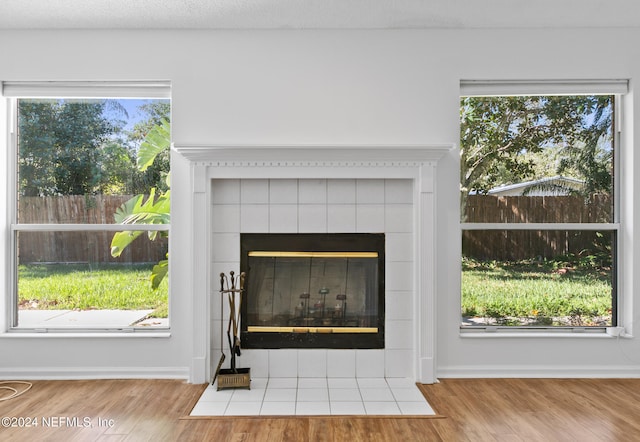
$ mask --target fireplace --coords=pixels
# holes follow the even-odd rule
[[[191,380],[197,383],[206,381],[221,350],[220,324],[226,329],[228,316],[218,298],[217,274],[240,268],[240,240],[243,233],[300,234],[323,232],[372,233],[385,232],[384,273],[385,303],[379,314],[384,316],[384,348],[356,349],[290,348],[242,349],[242,362],[257,377],[304,377],[408,377],[427,383],[436,381],[435,365],[436,327],[435,307],[436,267],[436,180],[438,159],[448,155],[447,161],[456,161],[450,146],[408,145],[378,146],[264,146],[175,145],[176,167],[190,168],[189,186],[183,183],[174,190],[175,213],[189,213],[188,221],[174,222],[173,238],[174,250],[174,285],[193,293],[193,303],[177,303],[180,308],[190,304],[193,321],[193,338]],[[335,307],[338,293],[330,291],[327,297]],[[347,291],[347,312],[353,308]]]
[[[303,348],[362,349],[384,349],[385,234],[366,233],[306,234],[241,234],[241,269],[246,275],[246,291],[242,311],[242,346],[249,349]]]

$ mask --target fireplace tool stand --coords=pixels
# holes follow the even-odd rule
[[[241,355],[241,346],[239,328],[242,297],[244,290],[244,283],[245,275],[243,271],[236,279],[234,271],[229,271],[229,278],[223,273],[220,274],[221,321],[220,330],[220,346],[222,354],[212,381],[212,385],[217,378],[218,382],[217,387],[218,390],[225,388],[245,388],[250,389],[250,368],[236,368],[236,357]],[[223,350],[223,307],[225,294],[229,303],[229,316],[227,330],[227,335],[231,356],[229,369],[222,369],[221,367],[226,357]]]

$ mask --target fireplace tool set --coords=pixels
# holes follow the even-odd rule
[[[239,277],[235,278],[235,272],[229,271],[229,278],[223,273],[220,274],[220,290],[221,316],[225,315],[223,312],[224,298],[226,297],[229,304],[229,316],[227,330],[227,338],[231,354],[230,369],[222,369],[221,367],[226,358],[223,348],[223,324],[224,320],[221,321],[220,332],[220,340],[221,356],[212,381],[212,385],[217,378],[218,382],[217,387],[218,390],[225,388],[250,388],[250,368],[236,368],[236,357],[241,356],[240,325],[240,320],[241,306],[244,289],[245,272],[240,273]]]

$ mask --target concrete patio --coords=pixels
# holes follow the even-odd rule
[[[168,318],[145,318],[154,310],[87,310],[83,311],[73,310],[20,310],[18,314],[18,323],[21,328],[104,328],[143,327],[164,327],[168,326]]]

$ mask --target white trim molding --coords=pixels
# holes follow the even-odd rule
[[[300,145],[290,146],[244,145],[223,146],[207,145],[174,145],[172,150],[189,161],[190,165],[192,243],[183,250],[192,250],[193,255],[182,257],[191,260],[194,264],[189,275],[193,284],[193,337],[194,341],[190,381],[196,383],[206,382],[211,375],[210,298],[212,277],[210,268],[211,256],[210,234],[211,216],[209,208],[211,181],[215,179],[279,179],[283,178],[354,179],[413,179],[414,223],[415,264],[414,281],[414,330],[413,361],[407,361],[413,368],[415,382],[436,383],[435,322],[436,253],[435,246],[436,224],[435,220],[436,196],[435,176],[438,160],[452,151],[454,145]]]
[[[534,366],[532,365],[502,365],[486,366],[451,366],[439,367],[438,374],[440,378],[452,378],[457,379],[467,378],[471,379],[492,378],[640,378],[640,373],[636,366],[626,365],[586,365],[578,367],[574,365],[567,366],[545,365]]]
[[[91,379],[189,379],[189,369],[186,367],[72,367],[40,367],[36,368],[32,367],[0,368],[0,379],[11,380],[29,379],[30,380],[68,380]]]

